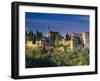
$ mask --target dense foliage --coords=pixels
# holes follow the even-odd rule
[[[59,47],[50,47],[43,49],[45,48],[41,46],[37,46],[37,47],[33,49],[26,47],[26,65],[27,69],[29,67],[45,67],[60,66],[75,66],[84,65],[88,65],[89,63],[89,52],[87,48],[75,49],[73,51],[69,49],[66,47],[64,47],[65,50],[63,51],[59,50]]]

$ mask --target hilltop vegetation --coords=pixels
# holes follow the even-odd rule
[[[60,47],[53,47],[45,49],[43,47],[39,46],[37,48],[33,49],[26,47],[26,66],[27,68],[36,67],[47,67],[62,66],[74,66],[85,65],[89,65],[89,53],[88,49],[83,48],[79,49],[74,49],[72,52],[71,50],[66,48],[66,50],[64,51],[60,51],[58,48]]]

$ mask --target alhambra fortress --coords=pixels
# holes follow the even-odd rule
[[[62,45],[58,48],[62,50],[64,49],[63,46],[67,46],[69,49],[73,50],[75,48],[85,47],[89,48],[89,32],[84,32],[80,33],[74,32],[66,32],[66,38],[61,35],[60,32],[54,31],[51,30],[50,27],[51,26],[47,27],[48,35],[49,36],[44,37],[46,36],[41,36],[43,37],[39,40],[36,40],[34,43],[33,40],[26,40],[26,41],[25,45],[30,48],[34,48],[38,46],[42,46],[49,47],[54,45],[56,40],[57,39],[51,40],[53,39],[49,39],[55,36],[58,36],[59,40],[59,41],[56,42],[60,45]],[[29,33],[27,31],[27,37]],[[34,40],[34,37],[33,38]]]

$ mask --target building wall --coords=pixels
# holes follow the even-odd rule
[[[89,46],[89,32],[83,32],[82,35],[82,39],[85,47]]]

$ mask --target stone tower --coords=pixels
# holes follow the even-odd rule
[[[82,36],[83,43],[85,47],[89,47],[89,32],[84,32],[83,31]]]
[[[48,26],[48,37],[50,37],[50,33],[51,29],[50,31],[50,26]]]
[[[71,36],[71,45],[70,46],[71,50],[72,50],[78,47],[78,43],[77,34],[76,33],[72,33]]]
[[[71,35],[71,45],[70,46],[71,50],[73,50],[75,46],[74,34],[73,32]]]

